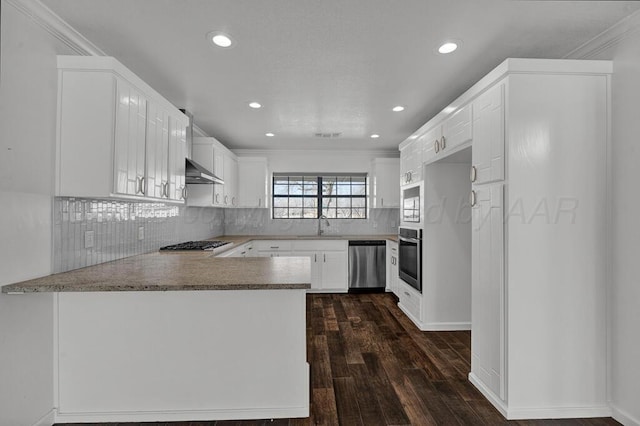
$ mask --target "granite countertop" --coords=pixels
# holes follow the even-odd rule
[[[182,291],[205,290],[250,290],[309,289],[311,281],[310,274],[310,259],[306,257],[246,258],[215,258],[211,252],[163,252],[140,255],[9,285],[2,286],[2,293],[65,292],[133,291]]]
[[[264,258],[260,257],[240,258],[214,257],[249,241],[264,240],[381,240],[397,241],[397,235],[330,235],[265,235],[221,236],[209,239],[225,241],[232,243],[213,251],[197,252],[182,251],[174,252],[159,252],[140,255],[9,285],[2,286],[2,293],[70,292],[127,291],[181,291],[204,290],[238,290],[309,289],[311,280],[310,275],[310,259],[306,257],[284,257]]]
[[[209,238],[211,240],[217,240],[230,242],[233,245],[224,246],[216,250],[215,254],[220,254],[239,245],[252,241],[261,240],[289,240],[293,241],[304,240],[388,240],[397,242],[398,238],[397,234],[367,235],[336,235],[326,234],[321,236],[315,235],[227,235]]]

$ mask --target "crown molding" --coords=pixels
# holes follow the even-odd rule
[[[199,137],[210,137],[210,135],[209,135],[198,126],[194,123],[192,124],[194,135],[194,136]]]
[[[104,52],[72,27],[50,9],[38,0],[1,0],[5,3],[12,6],[46,31],[70,48],[77,54],[87,56],[107,56]]]
[[[595,57],[604,51],[616,46],[624,40],[633,36],[640,32],[640,11],[637,11],[623,19],[601,33],[570,52],[563,57],[566,59],[590,59]]]

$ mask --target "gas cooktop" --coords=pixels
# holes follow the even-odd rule
[[[229,242],[219,241],[190,241],[188,242],[180,243],[163,247],[160,248],[160,251],[170,251],[193,250],[213,250],[220,247],[230,243]]]

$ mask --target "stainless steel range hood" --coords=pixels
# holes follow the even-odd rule
[[[203,166],[188,158],[186,158],[185,175],[185,182],[188,184],[224,184],[223,179],[217,176]],[[187,145],[192,147],[193,135],[193,129],[194,125],[193,120],[193,115],[188,111],[184,109],[180,109],[188,118],[189,123],[186,134],[187,138]],[[188,157],[192,156],[189,152]]]
[[[224,180],[215,175],[214,173],[206,169],[206,168],[192,160],[186,158],[185,180],[187,184],[224,184]]]

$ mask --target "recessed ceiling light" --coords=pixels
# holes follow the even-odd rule
[[[442,54],[446,54],[454,52],[458,47],[458,43],[456,42],[450,41],[444,43],[438,48],[438,52]]]
[[[266,135],[265,136],[269,137],[273,137],[276,135],[273,133],[269,132],[264,134]]]
[[[249,105],[251,108],[258,109],[262,107],[262,105],[260,103],[256,102],[252,102],[250,103],[249,104]]]
[[[396,112],[400,112],[404,110],[405,108],[402,106],[399,105],[394,107],[393,106],[392,111]]]
[[[374,139],[378,138],[381,136],[378,134],[372,134],[370,137]]]
[[[224,48],[229,48],[233,46],[234,42],[232,38],[228,34],[218,31],[213,31],[208,33],[207,34],[207,38],[217,46]]]

